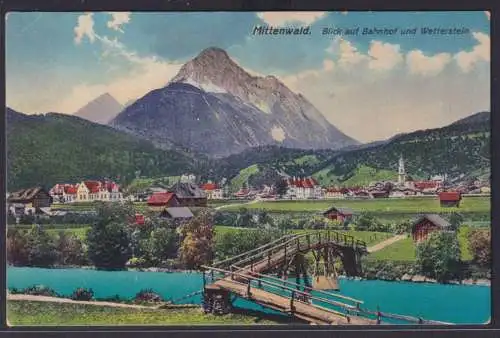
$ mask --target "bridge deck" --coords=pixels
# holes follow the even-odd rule
[[[351,322],[343,315],[332,310],[326,309],[313,304],[309,304],[295,300],[293,303],[294,309],[292,313],[290,306],[291,302],[289,297],[277,295],[258,288],[251,288],[251,296],[247,295],[247,286],[229,279],[222,279],[206,287],[209,288],[220,288],[231,292],[243,298],[251,300],[256,303],[281,312],[291,313],[296,317],[311,323],[326,325],[373,325],[377,321],[355,316],[349,316]]]

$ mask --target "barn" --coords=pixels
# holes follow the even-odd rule
[[[41,212],[41,208],[50,208],[53,200],[49,193],[44,188],[40,187],[35,187],[33,188],[25,189],[11,193],[7,201],[9,205],[23,206],[28,209],[33,207],[37,213]]]
[[[177,196],[173,193],[169,192],[159,192],[155,193],[149,198],[147,202],[148,206],[153,207],[176,207],[180,204],[179,203]]]
[[[322,214],[327,218],[332,220],[336,220],[342,222],[347,221],[351,221],[354,215],[354,213],[352,209],[343,207],[337,207],[333,206],[326,211]]]
[[[438,215],[434,214],[427,214],[421,216],[413,223],[412,230],[412,237],[414,241],[419,242],[424,240],[428,237],[430,233],[437,231],[448,231],[450,228],[450,223]]]
[[[204,191],[200,187],[193,183],[185,182],[179,182],[170,187],[169,191],[175,194],[179,202],[179,206],[190,207],[207,207],[207,197]]]
[[[452,191],[454,192],[443,192],[439,193],[439,199],[441,207],[459,207],[462,197],[460,192]]]

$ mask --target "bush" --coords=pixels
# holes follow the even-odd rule
[[[32,286],[27,288],[23,290],[23,294],[39,296],[58,297],[59,295],[52,289],[46,286],[40,285],[34,285]]]
[[[55,243],[54,238],[48,233],[40,226],[34,225],[31,229],[27,234],[28,261],[28,266],[41,267],[51,267],[56,263],[58,256]]]
[[[136,294],[135,299],[136,302],[160,302],[162,301],[162,297],[151,289],[142,289]]]
[[[71,296],[71,299],[74,300],[85,301],[89,301],[93,299],[94,293],[92,289],[80,288],[79,288],[75,290]]]
[[[7,254],[7,263],[16,266],[24,266],[28,265],[29,261],[29,252],[27,234],[27,230],[12,229],[8,229],[7,234],[6,248]]]

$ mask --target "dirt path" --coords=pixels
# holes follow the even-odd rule
[[[377,244],[367,248],[369,254],[380,250],[390,245],[407,237],[407,235],[398,235],[393,237],[392,237]]]
[[[11,295],[13,294],[7,294],[7,300],[37,301],[42,302],[63,303],[78,304],[91,305],[113,307],[129,308],[142,309],[155,309],[155,307],[146,306],[129,304],[108,302],[102,301],[77,301],[69,299],[63,298],[43,296],[39,296],[19,294]]]

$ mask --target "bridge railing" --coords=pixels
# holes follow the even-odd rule
[[[239,259],[245,259],[245,257],[252,256],[257,253],[263,250],[268,250],[268,248],[272,248],[280,245],[287,242],[292,238],[297,237],[297,234],[290,234],[281,237],[278,239],[256,248],[238,255],[222,260],[214,262],[212,266],[215,267],[222,267],[231,265]]]
[[[246,297],[251,299],[252,289],[260,289],[290,299],[289,311],[294,312],[294,303],[298,302],[316,307],[328,312],[344,317],[349,324],[352,316],[364,316],[378,324],[382,324],[382,319],[396,320],[410,324],[441,325],[452,325],[454,324],[444,322],[424,319],[416,317],[369,310],[361,308],[362,301],[321,290],[317,290],[309,287],[303,287],[304,291],[299,290],[291,286],[300,286],[295,283],[281,280],[275,282],[278,278],[257,273],[250,274],[243,272],[231,271],[205,266],[201,267],[207,270],[203,272],[204,285],[208,284],[207,281],[207,271],[210,281],[213,283],[220,280],[229,280],[233,283],[246,286]],[[348,304],[343,302],[312,295],[312,291],[323,296],[339,298],[343,300],[351,301],[354,304]],[[334,306],[341,311],[337,311],[317,304],[319,303]],[[252,282],[257,282],[257,285],[252,285]],[[284,295],[283,291],[291,293]],[[282,285],[283,282],[289,286]],[[267,285],[267,289],[262,287]],[[219,274],[216,277],[215,273]]]
[[[248,274],[237,272],[233,272],[222,269],[204,266],[206,270],[213,272],[209,274],[212,283],[219,280],[228,279],[227,275],[231,275],[234,277],[238,277],[238,279],[231,280],[231,283],[246,286],[246,298],[252,298],[252,290],[259,289],[283,297],[289,298],[290,302],[287,311],[294,313],[295,309],[294,304],[299,303],[310,305],[345,318],[349,323],[351,317],[350,313],[355,312],[359,305],[351,305],[322,297],[311,295],[309,292],[303,291],[264,279],[252,276]],[[323,307],[317,304],[312,303],[313,300],[319,303],[325,304],[336,307],[345,311],[343,312],[328,308]],[[252,285],[252,282],[257,282],[259,285]],[[282,294],[285,290],[290,294]],[[217,277],[214,272],[220,274]],[[204,272],[204,280],[207,278]]]
[[[293,252],[308,250],[314,246],[329,243],[333,243],[338,245],[351,247],[355,250],[361,253],[367,253],[367,247],[365,241],[357,240],[351,235],[331,230],[317,230],[306,233],[282,237],[283,241],[275,241],[276,243],[258,248],[246,253],[240,255],[241,260],[237,260],[233,258],[230,265],[239,266],[249,265],[259,259],[269,258],[274,254],[282,250]]]

